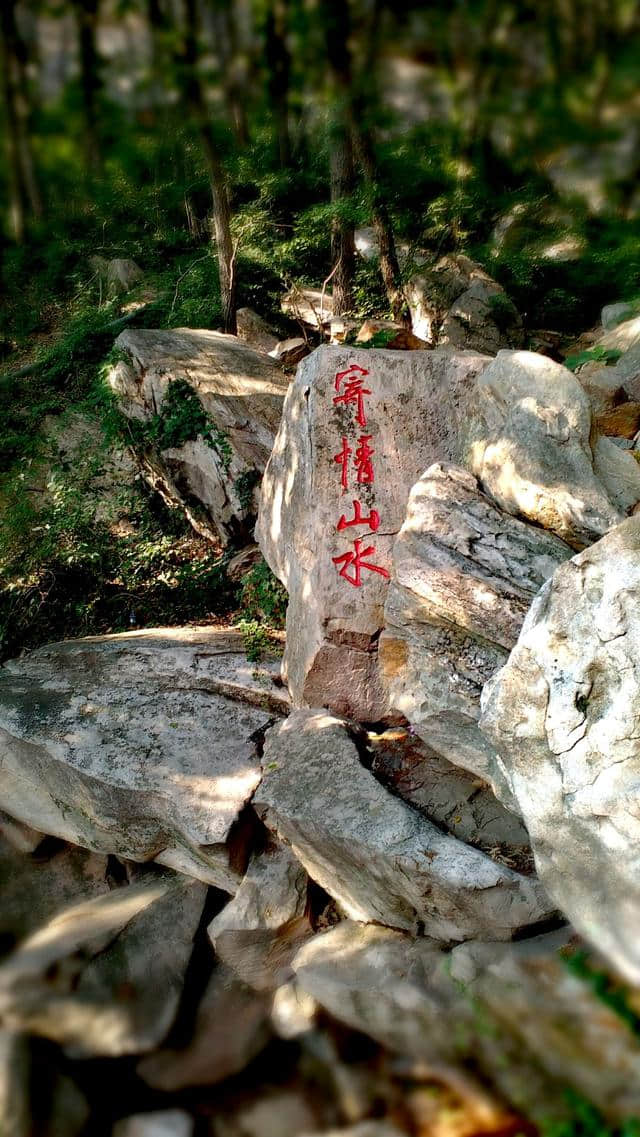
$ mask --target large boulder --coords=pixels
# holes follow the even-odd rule
[[[185,971],[193,950],[193,937],[198,927],[206,896],[206,886],[198,881],[172,873],[149,870],[145,879],[66,909],[36,931],[0,966],[0,1018],[9,1027],[53,1039],[75,1057],[114,1056],[151,1050],[167,1035],[177,1012]]]
[[[281,427],[263,481],[256,534],[266,559],[289,593],[285,669],[294,705],[326,706],[362,721],[380,721],[387,709],[377,670],[377,640],[384,621],[383,607],[391,566],[391,547],[403,521],[410,488],[429,463],[441,459],[456,460],[458,439],[474,380],[487,364],[487,358],[471,352],[399,352],[323,346],[302,362],[287,396]]]
[[[396,1052],[425,1062],[427,1070],[469,1061],[515,1105],[536,1121],[564,1113],[568,1087],[589,1099],[614,1120],[639,1114],[640,1108],[640,1044],[622,1019],[601,1001],[591,986],[575,976],[565,962],[573,953],[570,929],[511,944],[469,942],[447,951],[430,939],[413,939],[395,930],[345,921],[304,945],[294,961],[297,984],[332,1015]]]
[[[240,880],[239,865],[229,859],[237,819],[261,778],[257,741],[281,699],[271,694],[273,676],[269,669],[248,664],[235,633],[186,628],[92,638],[45,646],[0,669],[0,737],[2,741],[3,774],[0,786],[0,805],[19,820],[86,848],[139,861],[158,861],[234,893]]]
[[[640,516],[623,523],[603,539],[559,568],[534,602],[509,661],[484,689],[481,727],[499,753],[499,768],[520,808],[531,838],[538,870],[555,900],[584,936],[596,944],[631,981],[640,982],[640,948],[636,931],[640,910],[639,862],[640,852],[638,721],[640,702],[637,662],[640,622],[637,595],[640,588]]]
[[[427,744],[446,758],[486,778],[497,774],[488,743],[477,728],[483,683],[508,659],[529,606],[541,585],[573,551],[562,540],[501,511],[479,489],[476,479],[468,472],[449,464],[433,464],[411,490],[406,518],[394,545],[392,578],[385,599],[385,626],[379,646],[380,669],[391,707],[404,715]]]
[[[224,541],[246,537],[252,525],[243,487],[248,479],[262,473],[270,454],[280,418],[287,381],[277,364],[236,337],[206,330],[177,329],[168,331],[144,329],[123,331],[115,342],[121,358],[108,373],[108,381],[127,417],[157,429],[147,432],[146,446],[137,446],[143,472],[152,485],[169,500],[180,503],[195,528],[206,535],[216,534]],[[185,421],[181,423],[179,405],[173,406],[168,420],[165,401],[177,380]],[[209,438],[201,432],[206,420]]]
[[[588,398],[574,375],[562,365],[536,353],[501,351],[478,379],[473,399],[469,401],[464,444],[465,465],[477,476],[483,488],[505,511],[522,517],[556,534],[576,548],[586,547],[622,519],[623,515],[612,503],[593,470],[591,409]]]
[[[553,915],[553,909],[535,877],[525,877],[449,835],[384,788],[361,762],[357,740],[346,723],[324,712],[296,711],[285,722],[266,733],[264,753],[264,778],[254,798],[254,807],[280,838],[288,842],[310,876],[326,890],[350,918],[376,922],[450,941],[477,936],[503,940]]]

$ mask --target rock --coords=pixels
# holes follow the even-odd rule
[[[27,1036],[11,1030],[0,1028],[0,1132],[3,1137],[32,1137],[33,1131],[30,1102],[31,1061]]]
[[[315,1000],[309,995],[301,990],[293,980],[281,985],[274,994],[271,1012],[271,1021],[275,1034],[280,1038],[287,1040],[295,1039],[307,1034],[313,1029],[317,1007]]]
[[[384,341],[379,346],[389,350],[430,350],[433,346],[400,325],[389,321],[367,320],[361,327],[356,338],[355,343],[361,343],[370,342],[382,332],[386,333]]]
[[[635,401],[640,401],[640,344],[636,344],[623,354],[613,370],[624,387],[625,391],[629,398]]]
[[[621,323],[632,319],[637,312],[638,306],[637,302],[620,302],[603,306],[601,313],[601,323],[605,332],[613,330]]]
[[[163,1110],[130,1116],[117,1122],[113,1129],[113,1137],[192,1137],[194,1130],[194,1121],[192,1117],[182,1110]]]
[[[384,622],[383,610],[393,542],[402,523],[409,491],[426,466],[436,459],[457,457],[459,433],[471,388],[488,359],[472,353],[431,352],[407,353],[323,346],[301,363],[286,400],[281,427],[263,480],[256,535],[268,564],[289,591],[288,636],[284,666],[294,705],[324,705],[359,721],[381,721],[387,709],[377,670],[377,639]],[[333,400],[351,392],[356,400],[359,378],[365,382],[362,413],[366,426],[357,423],[358,403],[335,404]],[[351,529],[359,507],[363,522]],[[363,561],[358,581],[356,557]],[[343,475],[349,488],[340,488]],[[337,529],[343,516],[345,531]],[[336,459],[346,454],[344,465]]]
[[[148,423],[161,411],[172,381],[184,382],[195,392],[204,412],[217,431],[218,445],[211,445],[201,435],[158,452],[149,447],[142,460],[143,474],[168,500],[179,503],[195,528],[208,537],[215,533],[225,542],[248,537],[250,526],[241,492],[242,479],[255,471],[261,474],[271,453],[288,381],[276,364],[235,337],[207,330],[135,330],[121,332],[115,347],[126,357],[111,368],[107,379],[126,417]]]
[[[329,337],[329,344],[336,345],[344,343],[348,337],[357,333],[361,321],[344,317],[335,316],[330,319],[328,327]]]
[[[640,403],[626,402],[596,417],[596,426],[601,433],[606,436],[616,436],[630,439],[634,438],[640,428]]]
[[[54,1137],[82,1137],[87,1131],[87,1125],[90,1118],[90,1108],[86,1097],[70,1076],[61,1073],[57,1073],[54,1080],[50,1095],[47,1124],[47,1132]],[[39,1092],[41,1092],[41,1083],[39,1083]]]
[[[506,512],[521,516],[553,532],[578,549],[591,543],[619,521],[622,515],[612,504],[593,471],[590,443],[591,413],[588,399],[574,375],[564,367],[535,353],[501,351],[478,379],[473,399],[469,404],[464,450],[467,467],[477,476],[485,492]]]
[[[596,341],[596,346],[625,352],[640,345],[640,314],[617,324],[614,328],[608,331]]]
[[[311,877],[329,893],[348,917],[429,934],[446,941],[484,935],[507,940],[518,930],[550,917],[553,911],[537,881],[521,876],[440,830],[381,786],[361,762],[356,744],[345,723],[323,712],[296,711],[283,723],[267,732],[265,739],[263,780],[254,798],[254,806],[270,828],[288,843]]]
[[[456,348],[468,348],[490,354],[494,354],[503,347],[520,347],[523,337],[522,322],[516,309],[500,285],[489,279],[478,278],[472,280],[469,286],[455,301],[444,317],[438,333],[438,344],[447,344]]]
[[[609,498],[622,514],[628,513],[640,499],[640,466],[632,454],[620,447],[621,441],[631,448],[634,444],[628,440],[610,437],[599,437],[592,445],[594,473],[604,487]]]
[[[193,1035],[184,1049],[163,1049],[146,1057],[138,1064],[137,1073],[152,1088],[166,1092],[174,1092],[191,1086],[214,1085],[242,1071],[270,1039],[269,1014],[270,1005],[267,997],[258,995],[238,981],[225,966],[217,966],[214,971],[198,1008]]]
[[[536,353],[547,356],[557,361],[561,361],[561,356],[560,349],[565,337],[564,333],[553,329],[533,329],[528,332],[528,349]]]
[[[301,360],[311,352],[312,348],[304,338],[300,337],[295,337],[283,341],[279,341],[269,353],[271,357],[281,364],[285,370],[293,370]]]
[[[333,313],[333,299],[330,292],[315,289],[295,287],[284,296],[281,303],[281,310],[287,316],[313,328],[322,328],[329,324]]]
[[[297,860],[285,846],[277,846],[259,855],[254,855],[236,895],[214,919],[208,929],[217,957],[227,964],[242,981],[257,990],[273,990],[290,978],[290,961],[303,940],[311,933],[311,925],[304,915],[307,902],[307,876]]]
[[[482,686],[505,661],[517,638],[527,610],[540,586],[573,551],[554,536],[502,512],[481,492],[473,475],[452,465],[434,464],[411,489],[406,518],[394,545],[392,578],[385,601],[385,628],[381,636],[379,652],[381,674],[391,707],[407,718],[424,742],[451,762],[486,778],[499,776],[487,743],[477,728]]]
[[[0,810],[0,836],[17,851],[23,853],[33,853],[45,838],[45,834],[19,822]]]
[[[257,350],[267,354],[271,353],[278,343],[278,337],[273,331],[265,319],[248,306],[237,309],[236,315],[237,337]]]
[[[395,794],[413,806],[442,830],[486,853],[496,860],[520,871],[533,872],[533,861],[527,832],[520,819],[502,805],[485,782],[446,760],[418,738],[404,730],[393,729],[379,735],[369,734],[368,744],[372,757],[371,769],[378,780]]]
[[[590,986],[572,975],[564,961],[571,938],[571,929],[512,944],[464,943],[447,952],[429,939],[413,939],[395,930],[345,922],[305,944],[294,961],[297,983],[336,1018],[400,1054],[426,1062],[427,1068],[469,1062],[533,1121],[564,1112],[566,1090],[571,1087],[614,1119],[637,1115],[640,1104],[640,1044],[620,1017],[602,1002]]]
[[[238,866],[230,865],[230,844],[236,819],[259,781],[261,771],[254,737],[268,725],[274,705],[282,706],[282,695],[273,695],[272,670],[249,663],[240,651],[238,634],[188,627],[93,638],[45,646],[0,669],[0,733],[3,749],[3,775],[0,787],[0,805],[21,821],[90,849],[137,861],[153,860],[193,875],[233,893],[239,882]]]
[[[110,888],[107,878],[107,858],[90,853],[85,850],[59,844],[48,856],[33,857],[17,851],[0,837],[0,880],[2,884],[2,902],[0,906],[0,953],[4,952],[69,906],[96,897],[108,895]]]
[[[379,255],[379,250],[377,237],[374,229],[371,225],[355,230],[354,237],[354,242],[356,250],[363,259],[368,261],[375,260]]]
[[[149,878],[64,910],[35,932],[0,966],[0,1015],[6,1026],[50,1038],[65,1048],[74,1057],[116,1056],[144,1051],[157,1046],[167,1034],[177,1010],[183,980],[204,903],[207,888],[200,882],[171,873],[152,874]]]
[[[604,415],[612,411],[626,401],[627,396],[620,376],[615,368],[603,367],[598,363],[593,362],[582,367],[578,370],[576,377],[587,395],[593,414],[598,415]]]
[[[262,1095],[252,1103],[245,1105],[236,1112],[234,1119],[243,1137],[300,1137],[310,1132],[316,1133],[318,1118],[307,1100],[298,1090],[280,1090]]]
[[[98,255],[90,257],[90,264],[106,289],[109,295],[114,296],[120,295],[129,291],[143,278],[144,274],[141,268],[131,258],[114,258],[109,260]]]
[[[341,1128],[322,1131],[324,1137],[402,1137],[406,1131],[399,1129],[395,1124],[388,1120],[367,1120],[354,1125]],[[312,1134],[308,1132],[301,1137],[320,1137],[320,1132]]]
[[[559,568],[539,594],[526,619],[517,644],[504,668],[490,681],[483,694],[482,729],[498,751],[501,771],[518,803],[530,835],[540,876],[558,905],[588,940],[595,943],[630,982],[640,982],[640,949],[636,932],[640,901],[635,846],[639,840],[636,725],[640,704],[640,690],[635,672],[640,626],[636,596],[640,583],[640,516],[634,516],[613,530],[605,538]]]

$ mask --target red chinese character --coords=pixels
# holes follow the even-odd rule
[[[355,460],[354,464],[357,472],[357,482],[361,484],[374,483],[374,470],[371,458],[375,452],[373,447],[369,445],[372,435],[362,435],[359,439],[355,454]]]
[[[367,425],[364,404],[364,396],[372,393],[370,389],[363,387],[364,377],[370,372],[356,364],[351,364],[347,370],[335,374],[335,389],[339,392],[343,381],[345,382],[345,388],[343,393],[338,393],[333,400],[334,404],[356,403],[358,408],[356,418],[359,424],[363,427]]]
[[[341,482],[343,489],[348,489],[348,463],[352,453],[352,449],[350,448],[346,437],[342,437],[342,449],[340,453],[334,456],[334,462],[342,464],[342,471]]]
[[[360,501],[354,499],[353,503],[355,516],[352,520],[347,520],[345,515],[341,516],[337,524],[337,530],[341,531],[349,527],[357,525],[368,525],[371,531],[376,532],[380,524],[380,517],[377,510],[372,509],[368,517],[362,516]]]
[[[359,588],[362,583],[361,574],[362,568],[379,574],[390,580],[390,575],[388,571],[380,566],[371,563],[363,559],[375,553],[375,546],[370,546],[361,551],[362,539],[354,539],[354,551],[332,558],[334,564],[343,566],[339,569],[339,575],[352,585]],[[349,574],[351,567],[353,571]]]

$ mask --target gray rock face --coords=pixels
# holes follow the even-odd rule
[[[473,277],[469,285],[456,299],[444,317],[438,333],[438,343],[457,348],[469,348],[489,354],[494,354],[503,347],[519,347],[523,340],[522,323],[518,312],[500,285],[485,275]]]
[[[133,1115],[118,1121],[115,1125],[113,1131],[113,1137],[191,1137],[194,1130],[194,1121],[192,1117],[182,1110],[161,1110],[149,1113]]]
[[[640,581],[640,516],[624,522],[596,544],[560,567],[535,600],[509,661],[484,689],[481,727],[500,755],[500,768],[520,808],[531,838],[538,870],[551,895],[583,935],[598,946],[632,983],[640,981],[640,949],[636,930],[640,903],[636,854],[640,835],[637,801],[640,782],[637,720],[640,709],[640,687],[637,676],[637,643],[640,636],[640,616],[636,599]]]
[[[264,319],[252,309],[247,307],[237,309],[236,316],[237,336],[242,340],[258,351],[269,354],[278,344],[278,337]]]
[[[623,301],[604,306],[601,311],[601,323],[605,332],[613,330],[621,323],[631,319],[637,314],[637,303]]]
[[[0,1028],[0,1131],[4,1137],[30,1137],[33,1131],[30,1104],[30,1064],[29,1044],[26,1035]]]
[[[187,1046],[179,1050],[163,1049],[144,1058],[137,1066],[138,1073],[149,1086],[164,1092],[174,1092],[191,1086],[212,1085],[241,1072],[267,1043],[271,1035],[269,1024],[269,1000],[246,987],[224,966],[216,966],[198,1008],[193,1035]]]
[[[290,960],[304,938],[311,934],[311,926],[304,916],[307,898],[308,877],[287,846],[277,846],[253,857],[236,895],[214,919],[208,929],[217,957],[230,967],[243,982],[258,990],[274,990],[290,977]]]
[[[482,686],[503,663],[515,643],[526,612],[539,587],[573,551],[564,542],[501,511],[480,492],[475,477],[451,465],[433,464],[411,490],[406,517],[393,548],[393,575],[385,601],[385,627],[380,640],[380,669],[391,707],[407,717],[422,739],[447,759],[486,778],[497,774],[487,741],[477,729]]]
[[[0,966],[0,1015],[7,1026],[50,1038],[62,1045],[75,1057],[113,1056],[144,1051],[156,1047],[169,1031],[177,1009],[183,980],[206,895],[206,887],[198,881],[166,872],[66,909],[33,934]]]
[[[430,1067],[471,1058],[510,1101],[536,1120],[562,1109],[567,1086],[572,1086],[614,1119],[637,1114],[640,1104],[640,1046],[621,1019],[599,1001],[590,986],[572,975],[562,960],[572,933],[568,930],[514,944],[464,943],[447,952],[431,940],[411,938],[395,930],[345,922],[305,944],[294,961],[297,984],[335,1017],[397,1052],[426,1062]]]
[[[622,518],[594,474],[591,447],[591,412],[589,402],[577,379],[563,366],[535,353],[502,351],[479,378],[469,409],[464,449],[466,466],[477,476],[483,488],[506,512],[521,516],[553,532],[578,549],[595,541]]]
[[[622,514],[627,514],[640,500],[640,466],[629,450],[622,449],[616,444],[621,439],[602,436],[597,438],[592,447],[594,473],[604,487],[611,501]]]
[[[256,536],[271,568],[289,591],[288,632],[285,667],[294,705],[326,706],[362,721],[379,721],[386,712],[386,699],[377,675],[377,636],[384,622],[383,607],[391,564],[391,547],[404,518],[409,490],[425,467],[437,459],[456,459],[460,429],[472,384],[488,360],[471,352],[398,352],[325,346],[302,362],[287,397],[281,427],[264,477]]]
[[[169,499],[179,502],[196,528],[207,536],[214,530],[223,541],[246,536],[249,524],[238,485],[241,478],[253,471],[263,472],[272,448],[280,418],[287,380],[278,366],[234,336],[203,330],[180,329],[168,331],[126,330],[117,339],[116,346],[127,358],[113,366],[107,379],[127,417],[149,422],[154,414],[159,413],[172,380],[185,380],[197,395],[207,416],[226,440],[227,455],[201,437],[149,457],[142,468],[149,481]]]
[[[239,652],[238,637],[195,629],[159,629],[149,633],[95,638],[46,646],[0,669],[1,806],[21,821],[92,850],[139,861],[153,860],[196,876],[233,893],[241,878],[230,864],[227,844],[236,818],[260,779],[260,765],[253,736],[270,722],[271,672],[256,670],[267,686],[247,678],[253,668]],[[237,698],[247,688],[254,706]]]
[[[141,268],[131,258],[115,258],[107,260],[101,256],[95,255],[90,258],[90,264],[106,289],[109,295],[116,296],[127,292],[143,279],[144,274]]]
[[[518,930],[550,917],[552,909],[536,878],[524,877],[443,832],[386,790],[361,763],[356,746],[345,723],[325,713],[296,711],[285,722],[269,731],[265,739],[263,779],[253,803],[268,825],[286,840],[311,877],[325,888],[349,917],[415,931],[448,941],[483,935],[507,940]]]

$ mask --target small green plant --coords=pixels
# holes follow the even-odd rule
[[[284,629],[288,599],[286,590],[273,574],[264,560],[260,559],[248,572],[243,579],[240,596],[240,606],[244,619],[251,621],[261,621],[272,629]]]
[[[586,951],[582,950],[572,954],[562,956],[564,964],[570,973],[585,982],[591,989],[596,997],[624,1021],[634,1035],[640,1036],[640,1016],[633,1008],[630,1003],[628,990],[619,982],[604,970],[593,966]]]
[[[261,475],[259,471],[254,468],[249,468],[241,473],[236,479],[234,483],[234,488],[242,509],[245,514],[251,514],[253,503],[253,493],[255,486],[261,481]]]
[[[600,362],[606,365],[613,364],[622,356],[621,350],[604,348],[600,346],[597,346],[566,357],[564,362],[565,366],[570,370],[575,372],[581,365],[591,362]]]
[[[630,1117],[615,1125],[609,1124],[598,1109],[581,1095],[572,1090],[567,1090],[565,1094],[568,1110],[567,1116],[557,1120],[551,1119],[542,1123],[540,1127],[541,1137],[640,1137],[640,1119]]]
[[[179,448],[189,441],[195,441],[199,436],[218,453],[225,472],[229,469],[232,457],[232,452],[228,436],[220,430],[207,414],[196,392],[185,379],[174,379],[169,384],[158,414],[154,415],[148,427],[149,438],[162,450]]]
[[[249,662],[260,662],[271,648],[271,639],[267,627],[256,620],[241,619],[238,623],[238,627],[243,636],[245,653]]]

